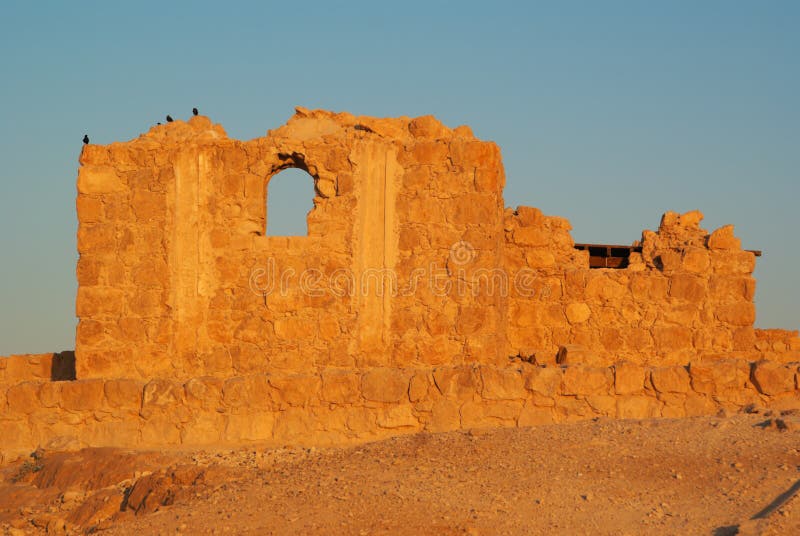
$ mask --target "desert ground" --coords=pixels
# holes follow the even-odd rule
[[[55,452],[36,451],[27,458],[4,462],[0,469],[0,533],[12,535],[94,533],[112,535],[169,534],[549,534],[754,534],[773,535],[800,534],[800,494],[792,494],[800,484],[800,411],[775,412],[750,408],[750,412],[674,420],[599,420],[516,429],[480,429],[434,434],[409,435],[349,447],[313,448],[254,445],[246,448],[187,451],[131,451],[116,449],[89,449]]]

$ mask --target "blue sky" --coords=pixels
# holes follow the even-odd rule
[[[506,205],[528,204],[571,219],[575,241],[631,243],[645,228],[656,229],[662,212],[702,209],[708,230],[732,222],[745,247],[766,251],[758,263],[757,324],[762,327],[800,328],[800,287],[797,283],[800,182],[800,2],[675,1],[665,2],[356,2],[4,2],[0,11],[0,354],[56,351],[73,347],[76,244],[75,181],[82,135],[87,132],[96,144],[135,138],[168,113],[184,119],[196,105],[236,138],[251,139],[286,122],[295,105],[379,116],[434,114],[450,127],[468,123],[479,137],[496,141],[502,148],[507,178]]]

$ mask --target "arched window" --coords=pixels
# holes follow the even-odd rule
[[[266,225],[265,234],[269,236],[308,236],[307,219],[308,214],[313,207],[314,189],[314,179],[306,171],[296,168],[288,168],[271,177],[266,187]]]

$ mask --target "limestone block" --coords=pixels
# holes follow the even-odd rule
[[[583,346],[578,344],[567,344],[559,347],[556,357],[556,363],[568,365],[581,364],[599,367],[607,364],[607,360],[595,352],[590,350]]]
[[[103,408],[104,396],[104,380],[82,380],[63,383],[61,389],[61,407],[66,410],[75,411],[89,411]]]
[[[106,446],[122,447],[129,448],[138,446],[141,442],[140,437],[140,426],[141,422],[137,419],[125,417],[121,420],[114,420],[99,422],[88,420],[80,426],[79,439],[86,444],[99,447]]]
[[[551,424],[555,422],[552,407],[539,407],[528,401],[522,409],[519,416],[518,422],[518,426],[523,427],[535,426],[547,424]]]
[[[726,225],[715,230],[711,233],[708,239],[708,247],[713,250],[722,249],[741,249],[741,241],[734,236],[734,225]]]
[[[101,194],[124,191],[126,189],[126,185],[114,167],[103,165],[84,165],[79,168],[77,187],[79,193],[88,195]]]
[[[518,206],[516,210],[517,220],[521,226],[528,227],[542,225],[544,221],[544,216],[539,208],[524,206]]]
[[[76,314],[81,317],[90,317],[103,314],[118,315],[122,313],[124,305],[124,294],[122,290],[105,287],[79,287],[77,295],[76,306]]]
[[[524,374],[525,378],[525,388],[539,394],[550,397],[558,393],[560,389],[564,373],[564,369],[560,367],[538,367],[526,367]]]
[[[377,414],[377,423],[379,427],[388,429],[409,428],[415,428],[419,427],[419,422],[414,413],[411,404],[402,404],[400,405],[393,405],[385,408]]]
[[[9,387],[6,393],[6,397],[10,413],[25,414],[29,414],[36,410],[40,405],[39,396],[39,391],[42,383],[38,382],[27,381]]]
[[[697,393],[719,396],[730,390],[736,391],[744,389],[750,377],[750,366],[747,362],[732,360],[721,360],[705,362],[693,362],[689,364],[689,370],[692,389]]]
[[[483,327],[487,325],[487,312],[485,307],[477,306],[460,306],[459,314],[456,320],[456,327],[458,332],[465,335],[471,335],[481,331]]]
[[[270,376],[268,380],[269,385],[272,389],[271,395],[281,406],[286,405],[298,407],[303,407],[308,405],[319,398],[322,382],[319,376],[310,374],[297,374],[299,375],[281,376]],[[251,397],[260,395],[257,393],[252,393]],[[260,394],[266,397],[267,393]]]
[[[705,274],[708,270],[710,266],[710,258],[708,252],[705,248],[701,248],[688,248],[683,251],[682,262],[682,267],[685,271],[696,274]]]
[[[657,417],[660,413],[660,408],[658,402],[655,398],[648,396],[642,396],[631,395],[617,397],[617,408],[616,417],[622,419],[643,419]]]
[[[103,217],[103,201],[98,197],[83,195],[78,195],[76,202],[76,207],[79,221],[87,223],[96,223],[102,221]]]
[[[265,374],[256,373],[243,376],[245,382],[248,399],[247,411],[254,410],[269,410],[278,409],[278,405],[274,403],[275,398],[270,391],[271,387]],[[315,391],[314,385],[318,386],[320,381],[318,376],[312,375],[307,383],[303,384],[311,394],[318,392],[318,387]]]
[[[330,179],[324,179],[322,178],[315,182],[315,188],[318,195],[323,198],[330,198],[335,197],[336,193],[336,185],[334,181]]]
[[[422,401],[428,398],[429,387],[431,383],[431,379],[426,372],[416,372],[411,378],[409,388],[409,398],[412,403]]]
[[[644,384],[646,372],[644,366],[629,362],[621,362],[615,364],[614,368],[615,382],[615,393],[622,395],[633,394],[641,392],[644,388]]]
[[[586,297],[590,299],[614,302],[621,299],[626,293],[626,287],[619,282],[606,275],[592,276],[589,280],[586,287]]]
[[[755,256],[752,252],[736,250],[711,250],[711,262],[713,271],[718,274],[741,274],[743,275],[752,273],[755,268]]]
[[[682,255],[680,251],[669,249],[659,250],[659,254],[656,258],[656,264],[665,275],[670,275],[680,270],[682,266]]]
[[[426,430],[430,432],[440,432],[454,430],[460,428],[461,424],[460,406],[458,402],[448,399],[439,399],[433,406],[430,420],[426,425]]]
[[[104,382],[104,394],[109,406],[115,408],[119,408],[133,410],[137,410],[141,407],[143,395],[143,384],[137,381],[128,379],[112,379]]]
[[[0,420],[0,435],[3,439],[3,450],[20,449],[28,449],[35,445],[33,441],[33,431],[25,418],[19,418],[14,420]]]
[[[459,225],[474,224],[484,224],[498,219],[501,208],[496,195],[492,193],[487,194],[477,193],[466,193],[454,198],[451,201],[442,203],[442,207],[449,215],[446,219],[453,224]]]
[[[88,165],[92,164],[99,165],[108,164],[110,159],[109,150],[106,146],[91,144],[83,145],[79,158],[79,163],[82,165]]]
[[[270,412],[249,412],[241,415],[233,414],[227,415],[224,434],[225,441],[264,441],[272,438],[272,434],[275,421],[275,415]],[[209,443],[213,441],[215,436],[219,434],[218,429],[207,430],[206,427],[201,428],[196,425],[193,430],[193,438],[197,440]],[[205,438],[202,437],[201,432],[208,432],[209,435]]]
[[[244,420],[244,416],[239,415],[233,416],[228,416],[215,412],[208,413],[204,412],[199,414],[194,415],[192,419],[183,426],[180,432],[180,439],[181,445],[189,447],[202,445],[213,444],[223,439],[223,433],[228,427],[229,422],[228,418],[232,417]],[[248,415],[248,419],[253,418]]]
[[[563,383],[564,387],[563,394],[568,395],[580,395],[607,394],[613,381],[611,370],[608,368],[594,368],[583,365],[572,365],[565,368]]]
[[[440,165],[446,161],[448,154],[448,145],[444,142],[425,140],[420,140],[413,145],[410,156],[413,162],[424,165]]]
[[[141,430],[141,438],[142,446],[150,447],[157,446],[172,446],[180,444],[181,434],[178,421],[168,414],[153,414],[146,417]]]
[[[454,164],[459,165],[468,169],[473,168],[493,168],[497,166],[500,160],[500,151],[498,146],[491,142],[486,142],[475,140],[453,140],[450,145],[451,155]]]
[[[681,350],[690,347],[692,343],[692,332],[688,327],[678,326],[659,326],[653,328],[653,336],[656,347],[659,351]]]
[[[586,303],[572,303],[566,306],[566,317],[570,324],[578,324],[587,321],[591,315],[591,311],[589,307]]]
[[[793,393],[785,393],[771,397],[768,404],[769,408],[778,411],[800,411],[800,396],[795,392]]]
[[[524,381],[521,371],[513,369],[501,369],[485,366],[480,369],[482,380],[482,398],[489,400],[506,400],[525,399],[527,394],[524,387]]]
[[[669,291],[669,296],[679,299],[688,301],[692,303],[698,303],[702,302],[706,295],[706,285],[703,278],[687,274],[675,274],[671,279]]]
[[[322,374],[322,399],[327,402],[342,404],[352,404],[360,401],[360,385],[361,379],[359,374],[354,372],[338,371],[327,371]]]
[[[600,329],[600,342],[603,348],[611,354],[614,355],[621,353],[624,345],[624,339],[619,329],[615,327],[608,327]],[[604,359],[594,363],[598,366],[608,365],[608,360]]]
[[[483,401],[484,413],[488,418],[494,419],[499,422],[502,426],[516,426],[520,414],[525,402],[521,400],[504,400],[502,401]]]
[[[584,397],[577,397],[573,396],[559,396],[555,397],[554,414],[558,422],[573,422],[580,421],[595,415],[594,411]]]
[[[716,312],[716,317],[719,321],[731,324],[737,326],[751,326],[755,320],[755,305],[750,302],[740,302],[732,304],[718,306]]]
[[[652,336],[649,330],[644,328],[627,328],[622,334],[626,347],[633,350],[640,355],[648,354],[652,351],[654,344]]]
[[[206,409],[214,409],[219,408],[222,400],[222,391],[224,382],[221,378],[202,377],[200,378],[193,378],[185,383],[184,388],[187,404],[192,407],[200,407]]]
[[[675,366],[666,368],[656,368],[651,370],[651,380],[654,388],[660,393],[684,393],[690,390],[689,380],[690,382],[689,374],[685,367],[681,366]]]
[[[478,370],[468,366],[462,366],[460,367],[441,367],[434,370],[433,375],[435,384],[441,394],[447,398],[461,400],[472,399],[478,392],[480,379]]]
[[[466,401],[460,408],[461,422],[461,428],[472,428],[489,427],[497,424],[495,420],[486,415],[486,408],[483,402]]]
[[[362,394],[366,400],[389,403],[399,402],[408,399],[409,379],[405,373],[399,370],[380,368],[367,371],[362,377],[361,386]]]
[[[429,138],[440,139],[447,138],[451,136],[450,130],[432,115],[426,115],[412,119],[409,123],[408,128],[410,133],[416,138]]]
[[[649,301],[658,302],[666,299],[669,286],[669,279],[665,277],[648,272],[647,274],[638,274],[631,276],[629,283],[630,290],[634,298],[641,301]]]
[[[616,397],[609,395],[588,395],[585,399],[594,412],[604,416],[614,416],[616,413]]]
[[[346,425],[347,429],[358,434],[367,433],[374,431],[377,425],[377,419],[375,411],[373,409],[364,407],[351,407],[345,408],[346,414]]]
[[[513,239],[516,244],[527,247],[545,247],[549,245],[551,240],[550,235],[547,230],[539,227],[532,226],[530,227],[521,227],[514,230],[513,235]]]
[[[682,393],[659,393],[658,398],[663,404],[661,411],[661,416],[665,418],[676,418],[685,417],[686,413],[685,408],[686,394]]]
[[[752,350],[755,348],[756,340],[754,329],[748,326],[735,329],[733,333],[733,350]]]
[[[278,414],[275,422],[273,434],[274,439],[279,441],[294,442],[301,441],[310,437],[315,429],[315,422],[313,418],[307,410],[300,408],[288,408]]]
[[[50,353],[46,354],[35,354],[13,355],[6,358],[1,358],[5,367],[6,383],[12,383],[34,380],[50,380],[51,374],[51,370],[54,360],[54,354]]]
[[[478,191],[487,192],[493,192],[500,193],[505,185],[505,177],[502,167],[481,167],[474,171],[475,178],[474,176],[475,185]]]
[[[47,408],[54,408],[59,406],[61,401],[61,389],[63,382],[47,381],[42,383],[39,392],[39,397],[42,407]],[[2,397],[0,397],[0,407],[3,407],[2,401]]]
[[[752,374],[752,380],[759,392],[768,395],[778,395],[783,393],[795,391],[798,388],[795,382],[795,377],[799,367],[795,364],[782,364],[770,361],[759,361],[753,365]]]
[[[538,249],[533,249],[526,252],[525,257],[528,267],[535,270],[548,268],[554,266],[556,263],[556,257],[550,251]]]
[[[77,236],[78,252],[81,254],[91,253],[92,254],[102,254],[109,255],[115,253],[116,245],[116,233],[113,226],[105,223],[91,224],[86,224],[80,223]]]
[[[705,394],[691,393],[691,392],[687,394],[684,409],[686,417],[709,415],[716,413],[718,411],[718,407],[711,397]]]
[[[146,191],[147,190],[136,190],[133,194],[131,202],[131,206],[138,222],[149,222],[153,221],[158,222],[164,221],[167,215],[166,197],[163,193]]]
[[[146,419],[155,410],[166,410],[170,408],[183,403],[184,397],[184,391],[183,387],[180,383],[165,379],[156,379],[149,382],[144,386],[141,413]]]

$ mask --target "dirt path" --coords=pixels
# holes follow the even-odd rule
[[[20,463],[5,467],[0,488],[0,525],[9,533],[78,531],[93,525],[108,535],[176,534],[507,534],[715,534],[800,534],[800,498],[795,496],[762,521],[746,521],[792,487],[800,478],[800,416],[780,415],[788,430],[776,426],[777,415],[743,415],[726,417],[643,421],[600,421],[530,428],[414,435],[354,447],[335,449],[282,449],[252,448],[234,451],[181,453],[123,453],[109,450],[58,455],[49,453],[23,471]],[[106,480],[87,485],[93,464],[105,467]]]

